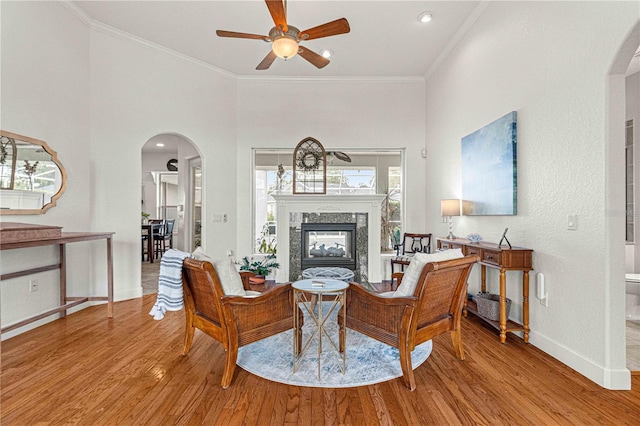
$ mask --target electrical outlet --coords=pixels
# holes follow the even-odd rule
[[[39,291],[38,290],[38,280],[30,280],[29,283],[29,290],[31,293]]]

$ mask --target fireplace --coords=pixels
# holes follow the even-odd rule
[[[381,231],[380,222],[380,210],[385,194],[361,195],[297,195],[273,194],[277,208],[277,257],[280,267],[276,272],[276,281],[280,283],[293,281],[301,279],[301,228],[304,223],[355,223],[357,228],[356,237],[356,265],[354,281],[361,283],[370,282],[378,283],[382,281],[381,267],[380,238]]]
[[[301,270],[313,267],[340,267],[347,268],[352,270],[356,269],[356,223],[301,223]]]

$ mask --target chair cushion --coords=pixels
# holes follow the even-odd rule
[[[464,256],[461,249],[451,249],[442,251],[430,254],[422,253],[416,253],[412,258],[403,276],[401,285],[395,290],[393,297],[402,297],[413,296],[419,279],[423,269],[426,264],[432,262],[436,262],[465,257]]]
[[[202,261],[207,261],[213,264],[225,295],[233,295],[246,296],[240,275],[237,270],[232,261],[231,258],[227,257],[220,259],[212,259],[205,251],[198,247],[192,254],[194,259]]]
[[[395,257],[394,260],[398,262],[410,262],[414,255],[414,253],[410,253],[412,254],[408,254],[400,255]]]

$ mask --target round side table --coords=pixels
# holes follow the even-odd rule
[[[342,315],[346,318],[346,291],[349,286],[348,282],[332,279],[304,279],[292,283],[293,290],[294,306],[302,305],[312,319],[315,326],[307,342],[302,342],[302,348],[298,352],[297,339],[293,338],[293,373],[297,371],[301,360],[307,351],[313,339],[317,336],[318,340],[318,380],[321,381],[321,359],[323,334],[330,345],[329,349],[335,353],[342,360],[341,371],[345,375],[346,367],[346,350],[340,354],[338,346],[326,330],[324,324],[336,307],[343,309]],[[333,296],[328,312],[323,313],[323,303],[318,303],[318,313],[314,313],[315,300],[323,301],[323,296]],[[298,315],[294,315],[294,337],[301,326],[298,319]]]

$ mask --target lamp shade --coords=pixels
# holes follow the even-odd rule
[[[460,216],[460,199],[445,199],[441,201],[441,216]]]
[[[284,59],[288,59],[294,57],[298,53],[299,47],[297,42],[291,37],[284,35],[274,40],[272,44],[272,49],[275,54],[279,57]]]

